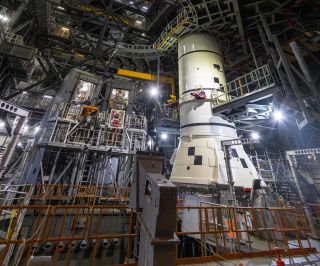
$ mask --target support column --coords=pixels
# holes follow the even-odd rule
[[[313,79],[309,68],[308,67],[301,53],[301,49],[298,46],[297,42],[295,41],[294,41],[290,43],[290,46],[299,65],[307,81],[310,85],[311,86],[309,86],[311,90],[313,95],[316,97],[320,97],[320,93],[317,88],[316,84]]]
[[[302,203],[305,208],[305,212],[310,228],[312,236],[312,237],[316,238],[320,237],[317,235],[317,231],[312,220],[312,216],[311,211],[309,205],[307,205],[306,199],[302,190],[302,188],[299,179],[298,174],[296,170],[296,166],[293,160],[292,156],[288,155],[287,158],[293,175],[294,181],[297,187],[298,192]]]
[[[18,120],[16,125],[13,130],[12,136],[8,143],[3,155],[0,164],[0,178],[3,178],[3,175],[12,157],[14,151],[19,141],[21,133],[25,124],[27,118],[25,117],[18,117]]]

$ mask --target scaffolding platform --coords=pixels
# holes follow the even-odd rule
[[[273,83],[259,90],[254,91],[234,99],[222,104],[217,105],[212,108],[213,112],[218,113],[222,113],[226,112],[230,113],[232,110],[240,107],[245,105],[249,103],[253,103],[273,96],[273,94],[279,90],[279,87],[277,86]]]

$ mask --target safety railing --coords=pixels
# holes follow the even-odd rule
[[[137,130],[139,131],[137,131],[127,130],[126,133],[128,140],[129,149],[131,150],[138,151],[142,151],[146,149],[146,141],[147,135],[146,131]]]
[[[235,259],[271,256],[276,257],[275,247],[285,256],[305,255],[316,252],[307,238],[310,231],[304,210],[300,208],[264,208],[236,207],[203,203],[202,206],[177,206],[177,229],[176,233],[180,240],[177,250],[177,264],[188,264]],[[19,256],[20,252],[15,252],[11,259],[19,261],[23,266],[32,254],[43,254],[52,256],[53,262],[57,262],[59,255],[63,252],[64,265],[69,265],[71,256],[76,252],[86,251],[90,260],[88,265],[95,265],[101,256],[97,256],[97,252],[105,252],[109,249],[119,248],[124,256],[118,256],[116,263],[123,263],[136,262],[137,255],[134,251],[134,242],[139,244],[139,225],[138,220],[134,218],[134,212],[126,204],[122,205],[116,203],[99,205],[82,204],[62,205],[46,205],[41,201],[33,201],[33,205],[23,206],[6,205],[0,206],[0,215],[4,215],[8,211],[17,215],[11,218],[10,226],[3,224],[1,230],[6,233],[6,239],[0,239],[4,249],[0,256],[0,263],[3,259],[9,247],[17,244],[16,250],[24,250],[25,257]],[[66,191],[71,187],[65,186],[40,185],[35,191],[35,197],[41,198],[46,195],[52,198],[66,197]],[[15,229],[17,225],[15,218],[21,212],[26,212],[25,219],[21,223],[28,226],[29,230],[23,230],[19,235],[15,235]],[[92,189],[78,185],[77,189],[79,196],[94,193]],[[114,260],[107,264],[109,265],[115,264]],[[47,191],[51,191],[52,195]]]
[[[3,205],[21,205],[25,204],[26,200],[30,197],[33,191],[33,186],[31,185],[15,185],[1,184],[0,187],[0,204]]]
[[[128,141],[129,141],[126,135],[122,129],[114,129],[102,128],[94,132],[94,136],[91,143],[93,147],[105,149],[116,148],[127,150],[129,149],[128,145]]]
[[[23,37],[23,36],[15,34],[11,32],[6,32],[5,37],[7,42],[13,44],[19,45],[23,45],[24,44]]]
[[[320,204],[314,204],[308,203],[307,206],[309,208],[311,216],[311,223],[312,221],[315,227],[316,233],[320,238]]]
[[[231,101],[235,99],[240,97],[245,96],[253,92],[261,90],[269,86],[274,85],[274,81],[270,70],[268,64],[258,68],[222,86],[218,89],[212,92],[212,99],[216,105]]]
[[[127,52],[135,53],[140,54],[138,53],[144,54],[153,53],[158,50],[166,50],[168,47],[168,43],[170,47],[174,44],[172,43],[177,41],[177,39],[172,40],[173,34],[178,31],[179,31],[181,26],[185,25],[188,21],[188,13],[186,9],[185,9],[181,12],[168,24],[167,25],[158,38],[152,45],[138,45],[119,42],[117,45],[118,52],[121,53],[122,51]]]
[[[155,120],[158,121],[165,119],[167,119],[177,121],[179,120],[179,113],[178,106],[176,105],[165,104],[160,107],[161,106],[157,106],[157,117],[155,117]]]
[[[145,116],[133,115],[128,115],[126,121],[125,128],[135,130],[142,130],[146,131],[147,127],[147,123],[146,118]]]
[[[128,202],[129,198],[130,188],[123,187],[116,190],[113,186],[109,185],[102,186],[90,185],[78,185],[56,184],[39,184],[34,186],[33,193],[31,197],[31,201],[42,202],[45,198],[45,201],[76,202],[82,202],[86,200],[97,203],[119,202],[118,203]]]
[[[310,230],[304,209],[300,208],[266,208],[234,207],[210,204],[206,204],[202,207],[181,206],[177,206],[178,216],[183,221],[178,224],[177,228],[181,228],[176,232],[181,241],[178,250],[178,261],[182,262],[187,261],[192,262],[194,256],[194,262],[200,257],[206,257],[208,261],[219,260],[224,259],[273,255],[275,254],[274,248],[279,248],[282,253],[294,255],[295,254],[305,254],[309,252],[315,252],[310,243],[308,237]],[[186,252],[188,241],[193,243],[197,246],[198,252]]]
[[[15,211],[18,218],[21,212],[26,213],[24,221],[28,226],[28,230],[22,230],[18,237],[13,237],[16,235],[15,228],[18,226],[17,221],[14,217],[8,226],[2,226],[3,231],[6,232],[6,239],[0,239],[2,250],[0,257],[1,265],[6,259],[8,250],[16,244],[16,250],[10,258],[11,262],[15,262],[15,265],[27,265],[32,256],[41,254],[50,255],[52,265],[56,265],[60,262],[70,266],[71,256],[80,252],[90,252],[89,258],[83,257],[82,260],[87,260],[87,265],[96,265],[100,262],[110,265],[123,263],[128,264],[132,254],[131,242],[136,236],[133,230],[135,223],[133,214],[133,210],[124,205],[101,205],[97,206],[83,205],[44,205],[14,206],[0,206],[0,215],[5,211]],[[61,262],[61,253],[63,253],[63,257]],[[104,254],[102,262],[101,253]]]
[[[53,97],[48,95],[42,95],[37,93],[29,92],[24,92],[26,93],[22,93],[16,97],[12,98],[10,101],[13,103],[23,107],[29,108],[33,108],[42,110],[46,110],[49,107],[53,100]]]
[[[83,106],[77,104],[61,103],[57,103],[52,106],[47,125],[43,132],[41,140],[42,143],[46,143],[63,145],[84,146],[95,149],[104,150],[108,150],[111,148],[114,150],[126,151],[130,150],[145,150],[145,143],[147,132],[147,122],[145,116],[133,115],[127,115],[123,128],[116,128],[110,127],[109,114],[108,112],[99,112],[92,116],[86,117],[83,113]]]
[[[125,43],[119,42],[117,44],[117,49],[123,49],[136,50],[140,50],[142,51],[147,50],[154,49],[157,48],[153,45],[144,45],[136,44],[138,45]]]
[[[155,40],[154,46],[159,49],[163,48],[163,44],[167,42],[169,37],[170,39],[174,33],[182,26],[188,22],[188,13],[186,9],[185,9],[181,12],[168,24],[167,25],[160,35],[156,41]]]

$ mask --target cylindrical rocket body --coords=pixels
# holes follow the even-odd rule
[[[226,83],[224,73],[222,57],[219,44],[216,38],[207,34],[198,33],[189,35],[181,40],[178,47],[179,67],[180,111],[181,136],[200,135],[208,135],[236,137],[234,126],[221,117],[212,115],[212,96],[218,93],[222,94],[220,87]],[[197,100],[190,94],[202,91],[206,94],[206,100]]]
[[[219,44],[216,38],[210,35],[201,33],[195,33],[185,37],[179,41],[178,46],[180,118],[181,136],[179,146],[175,154],[174,162],[170,180],[174,182],[181,183],[201,184],[220,183],[227,184],[227,179],[223,149],[221,145],[222,140],[238,138],[234,124],[225,117],[211,113],[217,94],[221,103],[226,100],[226,94],[223,90],[223,87],[226,83],[224,72],[222,55]],[[233,147],[234,157],[231,162],[233,170],[238,170],[234,174],[234,178],[236,185],[247,187],[252,187],[252,178],[256,178],[257,174],[252,164],[242,146]],[[205,99],[198,99],[192,94],[201,92],[206,94]]]

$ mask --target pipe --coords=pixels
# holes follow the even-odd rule
[[[43,248],[45,252],[51,252],[53,250],[54,244],[51,242],[46,242]]]
[[[84,240],[83,239],[80,243],[80,250],[83,250],[84,251],[89,249],[89,245],[88,241]]]
[[[101,244],[104,249],[106,249],[110,247],[111,245],[110,241],[106,239],[103,239]]]
[[[62,241],[58,243],[58,247],[57,248],[58,252],[63,252],[64,251],[66,247],[66,243],[63,241]]]
[[[35,243],[32,245],[32,249],[33,253],[37,253],[40,252],[41,246],[39,243]]]
[[[75,250],[77,248],[78,242],[78,241],[73,240],[71,244],[71,250]]]
[[[117,238],[113,239],[113,242],[112,243],[114,247],[116,247],[120,245],[120,240]]]

